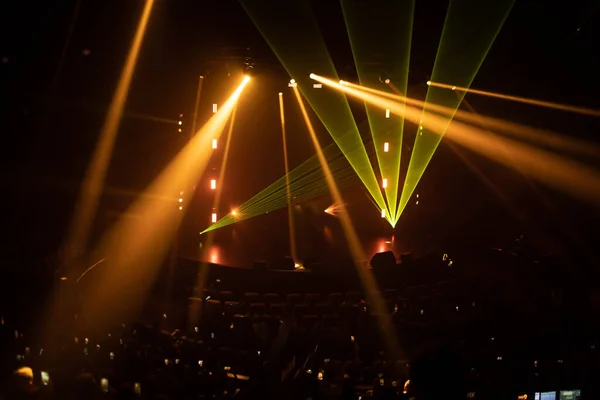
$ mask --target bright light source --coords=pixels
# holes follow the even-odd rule
[[[386,211],[387,210],[383,209],[381,211],[381,218],[385,218],[386,216]]]
[[[292,84],[295,84],[296,83],[295,79],[290,79],[290,81],[288,81]]]
[[[384,144],[384,152],[388,152],[389,150],[389,144],[390,143],[386,142]]]
[[[453,86],[452,88],[453,92],[456,88],[456,86]]]
[[[310,77],[308,78],[315,79],[316,75],[313,73],[312,73],[308,76]]]
[[[340,85],[344,85],[346,83],[342,80],[340,80],[339,83]]]
[[[382,186],[383,188],[387,188],[387,180],[385,177],[382,181]]]
[[[430,86],[431,85],[431,81],[427,81],[427,85]]]
[[[181,197],[177,200],[181,203],[183,202],[183,198]]]
[[[288,87],[297,87],[297,83],[296,83],[295,79],[290,79],[289,84],[288,82]]]
[[[284,94],[281,92],[278,93],[280,97],[281,96]]]
[[[181,133],[182,131],[182,129],[180,128],[178,128],[178,132]]]
[[[217,215],[216,213],[212,213],[211,218],[212,223],[216,223],[217,221]]]
[[[181,120],[177,122],[179,123],[177,124],[182,125],[183,122]]]
[[[389,84],[390,83],[390,79],[388,78],[389,79],[385,79],[384,83],[385,81],[385,84]]]
[[[180,196],[183,196],[184,192],[182,191],[180,191]]]
[[[250,81],[251,79],[252,78],[248,75],[245,75],[244,78],[244,83],[246,83]]]
[[[210,184],[210,188],[213,190],[217,189],[216,188],[216,179],[211,179]]]
[[[320,83],[315,83],[314,85],[313,83],[313,88],[322,88],[322,84]]]
[[[385,111],[385,117],[389,119],[390,117],[390,111],[391,110],[387,109]]]
[[[233,209],[235,210],[232,210],[231,214],[234,216],[238,215],[237,214],[237,210]]]
[[[212,139],[212,149],[217,149],[217,139]]]
[[[179,207],[180,212],[183,208],[182,206],[179,206]]]
[[[213,103],[212,107],[212,111],[213,113],[217,113],[218,109],[218,107],[216,103]]]
[[[183,114],[179,114],[179,117],[182,118],[183,116]]]

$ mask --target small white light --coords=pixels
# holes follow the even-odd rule
[[[216,188],[216,179],[211,179],[210,184],[210,186],[211,190],[215,190]]]
[[[387,210],[383,209],[381,211],[381,218],[385,218],[386,216],[386,211]]]
[[[212,111],[213,113],[217,113],[218,109],[218,107],[216,103],[213,103],[212,107]]]
[[[217,139],[212,139],[212,149],[217,149]]]
[[[313,88],[322,88],[322,84],[320,83],[314,83],[313,86]]]
[[[387,109],[385,111],[385,118],[388,118],[389,120],[390,116],[390,111],[391,110]]]
[[[295,84],[296,83],[295,79],[290,79],[289,83],[291,84]]]
[[[456,88],[456,86],[453,86],[452,88],[453,92]]]
[[[427,81],[427,85],[430,86],[431,85],[431,81]]]
[[[217,221],[217,215],[216,213],[212,213],[211,219],[212,223],[216,223]]]
[[[390,143],[386,142],[384,144],[384,152],[388,152],[389,150],[389,144]]]
[[[383,188],[387,188],[387,180],[385,177],[382,181],[382,186]]]
[[[390,83],[390,79],[388,78],[384,80],[385,85],[386,84],[389,84]]]
[[[278,95],[281,96],[284,94],[281,92],[279,92]]]
[[[180,121],[182,120],[178,121],[178,125],[182,125],[182,121]]]

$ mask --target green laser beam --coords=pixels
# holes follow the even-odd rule
[[[431,77],[432,81],[469,88],[511,9],[515,0],[500,0],[492,2],[475,2],[468,0],[452,0],[449,5]],[[401,215],[439,144],[465,94],[458,96],[451,90],[430,86],[428,90],[402,193],[397,218]],[[428,119],[433,113],[428,108],[428,103],[432,103],[453,109],[453,113],[445,117],[447,122],[444,126],[429,124]]]
[[[337,72],[332,62],[309,3],[303,0],[291,0],[279,2],[267,2],[259,0],[241,0],[242,5],[286,70],[297,82],[299,89],[332,137],[337,145],[347,158],[372,197],[381,208],[386,208],[385,201],[347,100],[343,94],[330,91],[314,90],[308,76],[314,71],[331,76],[337,76]]]
[[[406,93],[408,77],[414,8],[414,0],[403,1],[375,0],[364,2],[349,0],[342,0],[341,3],[360,84],[364,86],[374,87],[392,93],[385,79],[389,79],[402,93]],[[403,115],[390,114],[371,104],[365,103],[366,110],[381,176],[388,179],[388,186],[384,189],[391,217],[395,219],[397,206],[404,123]]]

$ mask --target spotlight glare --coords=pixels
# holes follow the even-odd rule
[[[212,139],[212,149],[217,149],[217,139]]]
[[[453,92],[456,88],[456,86],[453,86],[452,88]]]
[[[216,179],[211,179],[210,184],[210,186],[211,190],[215,190],[216,188]]]
[[[281,96],[284,94],[281,92],[279,92],[278,95]]]
[[[383,188],[387,188],[387,183],[388,183],[386,178],[385,177],[382,181],[382,186]]]
[[[237,214],[237,210],[233,209],[235,210],[232,210],[231,214],[233,215],[231,216],[236,216]]]
[[[211,218],[212,223],[216,223],[217,221],[217,215],[216,213],[212,213]]]
[[[345,83],[345,81],[341,80],[339,82],[340,85],[344,85]]]
[[[315,79],[316,75],[313,73],[312,73],[308,76],[310,77],[308,78]]]
[[[384,82],[386,83],[384,84],[389,84],[390,83],[390,79],[388,78],[387,79],[386,78]]]
[[[385,218],[386,216],[386,211],[387,210],[383,209],[381,211],[381,218]]]
[[[427,81],[427,85],[430,86],[431,85],[431,81]]]
[[[384,144],[384,152],[388,152],[389,150],[389,144],[390,143],[386,142]]]

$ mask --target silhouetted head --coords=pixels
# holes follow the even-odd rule
[[[465,398],[464,371],[462,359],[453,351],[449,349],[442,349],[429,352],[416,359],[411,365],[410,372],[410,392],[419,400],[433,400],[437,399],[456,400]]]

